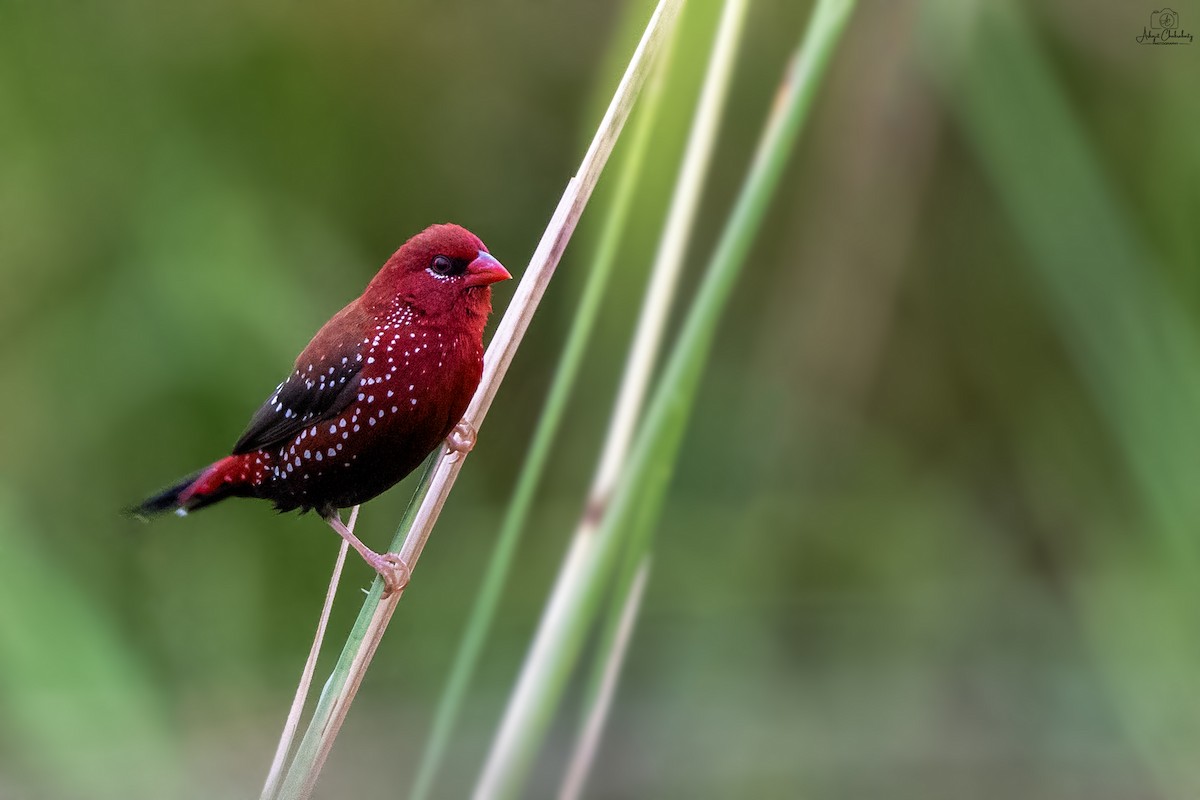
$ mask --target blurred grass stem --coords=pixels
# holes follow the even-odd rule
[[[559,795],[559,800],[579,800],[597,751],[617,687],[619,676],[635,628],[651,567],[651,556],[647,553],[640,557],[630,589],[618,596],[621,601],[612,635],[600,649],[602,655],[596,689],[587,709],[579,737],[573,750]]]
[[[311,685],[335,595],[339,584],[349,546],[348,540],[342,539],[331,575],[310,652],[304,666],[284,728],[261,795],[262,800],[270,800],[278,790],[283,771]],[[346,526],[353,533],[360,506],[356,505],[352,510]]]
[[[593,544],[622,465],[626,463],[636,424],[642,413],[652,371],[657,360],[708,173],[737,56],[748,5],[748,0],[726,0],[716,25],[713,45],[647,290],[631,346],[601,457],[575,537],[580,554],[564,563],[581,566],[593,556],[583,552]],[[601,639],[597,652],[596,685],[585,701],[584,721],[570,759],[560,797],[574,797],[580,793],[596,751],[639,606],[649,566],[649,545],[636,555],[636,579],[616,601],[612,626]],[[564,568],[554,592],[565,592],[576,577]]]
[[[617,482],[610,507],[595,535],[574,541],[484,768],[474,791],[475,800],[512,797],[518,795],[593,621],[614,564],[642,503],[659,504],[669,481],[719,318],[781,176],[794,142],[853,7],[853,0],[821,0],[815,7],[799,51],[785,77],[746,180],[664,372],[625,468]]]
[[[726,0],[717,27],[715,40],[664,229],[656,256],[648,290],[643,304],[599,466],[588,499],[589,508],[601,507],[610,494],[626,458],[636,425],[640,416],[652,369],[657,358],[686,249],[703,191],[736,57],[748,0]],[[589,513],[575,536],[585,536],[588,528],[594,528],[596,516]]]

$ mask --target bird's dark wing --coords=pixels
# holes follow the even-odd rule
[[[276,389],[254,416],[233,449],[235,455],[269,447],[286,441],[300,432],[307,425],[339,415],[356,397],[360,382],[360,373],[364,363],[359,336],[368,319],[360,304],[356,300],[343,308],[321,328],[297,358],[293,371]]]
[[[355,348],[349,352],[342,350],[309,358],[310,345],[297,361],[296,368],[254,415],[232,452],[236,455],[270,447],[292,438],[308,425],[339,415],[357,397],[363,363],[361,354]]]

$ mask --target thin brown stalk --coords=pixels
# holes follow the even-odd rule
[[[312,644],[306,661],[266,780],[261,795],[261,800],[268,800],[276,795],[283,775],[283,768],[290,750],[309,691],[326,630],[333,602],[341,577],[348,549],[348,540],[342,539],[332,572]],[[360,506],[356,505],[352,509],[346,527],[353,534]]]

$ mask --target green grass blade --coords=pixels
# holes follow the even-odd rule
[[[644,490],[649,497],[665,493],[691,407],[722,311],[782,173],[788,157],[852,9],[851,0],[823,0],[817,4],[798,53],[788,73],[747,178],[664,373],[605,521],[598,533],[594,555],[583,563],[574,548],[563,571],[576,574],[568,594],[556,599],[548,609],[474,794],[476,800],[513,797],[518,794],[594,619],[635,509],[637,492]]]
[[[684,258],[704,189],[742,39],[741,34],[748,8],[747,0],[726,0],[714,22],[714,33],[703,84],[692,119],[685,151],[656,253],[653,270],[629,352],[601,458],[586,505],[589,510],[574,534],[580,541],[593,539],[629,450],[640,417],[684,263]],[[636,525],[625,535],[643,544],[634,551],[632,543],[613,595],[614,602],[602,631],[584,707],[585,713],[561,791],[562,797],[572,797],[581,792],[601,733],[640,602],[647,570],[639,567],[648,561],[649,546],[642,532],[653,523],[648,513],[639,512]],[[639,508],[650,510],[652,498],[645,498]],[[561,581],[555,591],[567,585]]]
[[[725,0],[718,20],[701,91],[695,110],[665,223],[660,238],[649,283],[643,301],[596,474],[586,503],[589,507],[603,509],[626,460],[661,347],[661,343],[684,263],[685,252],[707,178],[741,38],[748,0]],[[576,537],[589,536],[592,526],[585,521],[576,532]]]

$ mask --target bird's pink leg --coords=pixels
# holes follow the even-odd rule
[[[369,548],[348,529],[342,522],[339,516],[336,512],[325,518],[326,522],[356,550],[364,560],[369,565],[381,576],[385,585],[383,596],[387,596],[393,592],[400,591],[408,584],[411,574],[409,567],[396,553],[377,553]]]
[[[474,427],[464,420],[459,422],[445,440],[449,453],[465,454],[470,452],[475,445],[477,438],[477,433]]]

